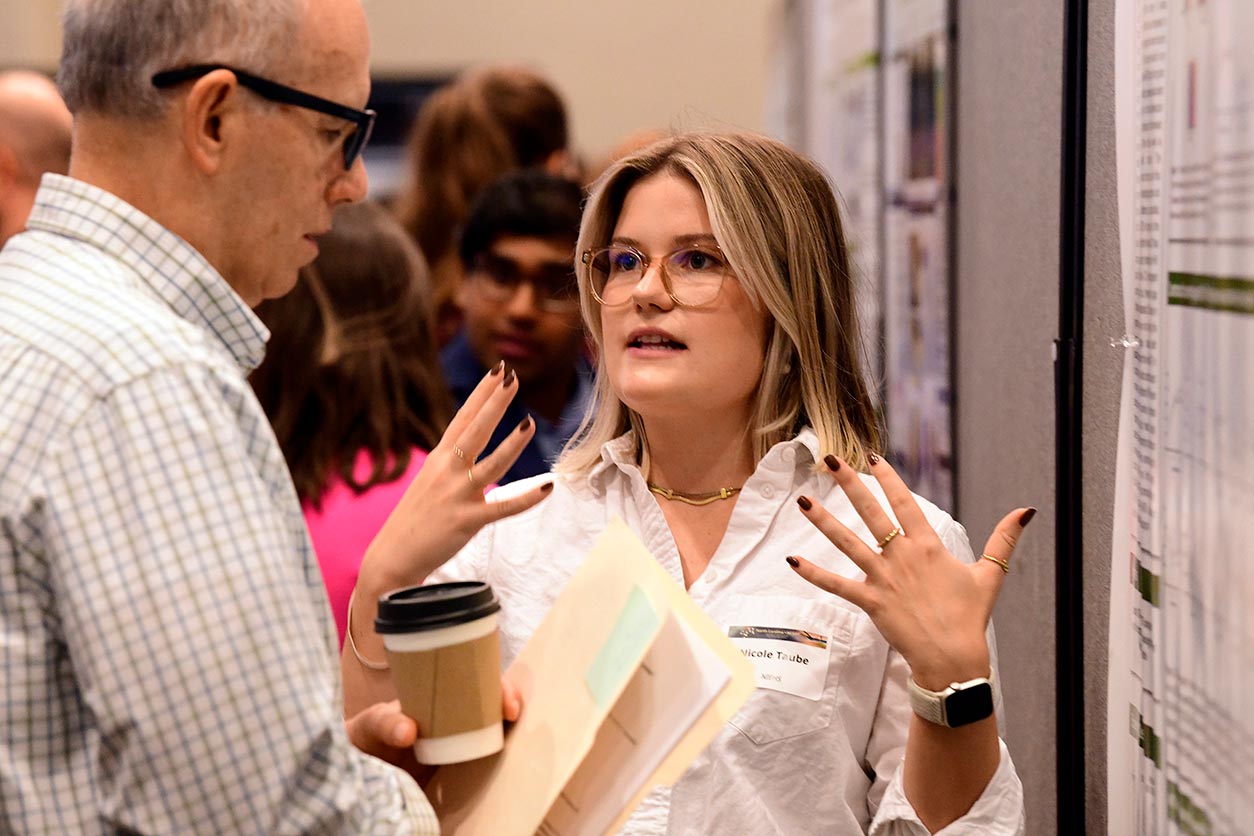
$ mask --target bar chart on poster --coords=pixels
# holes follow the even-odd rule
[[[1110,833],[1215,834],[1249,832],[1254,814],[1254,545],[1243,531],[1254,505],[1254,55],[1244,37],[1254,30],[1254,4],[1239,0],[1127,0],[1117,7],[1117,101],[1120,207],[1126,334],[1117,341],[1127,349],[1121,416],[1112,571],[1108,777]]]

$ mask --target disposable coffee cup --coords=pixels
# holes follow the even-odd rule
[[[433,765],[468,761],[496,753],[503,748],[501,676],[497,616],[500,605],[490,585],[479,582],[458,582],[403,588],[380,597],[375,627],[384,642],[391,672],[404,713],[417,722],[419,736],[413,748],[418,762]]]

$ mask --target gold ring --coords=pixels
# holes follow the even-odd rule
[[[1008,574],[1010,570],[1008,562],[988,554],[986,553],[981,554],[981,559],[992,561],[1002,569],[1003,573]]]
[[[467,468],[466,472],[469,483],[474,487],[478,487],[473,474],[473,466]]]
[[[460,460],[465,461],[467,458],[465,451],[457,445],[455,443],[453,446],[453,451]]]
[[[893,539],[899,535],[904,533],[900,527],[895,528],[886,535],[877,543],[877,547],[882,551]]]

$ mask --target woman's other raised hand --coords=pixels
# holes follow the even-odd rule
[[[894,515],[890,517],[854,469],[832,455],[824,458],[829,470],[877,541],[879,548],[869,545],[808,496],[797,501],[807,519],[866,574],[865,580],[851,579],[823,569],[801,556],[790,556],[787,563],[806,580],[857,605],[868,614],[889,643],[906,659],[919,686],[941,690],[951,683],[989,675],[990,663],[985,630],[1007,573],[1017,540],[1036,509],[1022,507],[1006,515],[991,534],[978,561],[968,564],[951,555],[927,520],[909,489],[890,465],[872,454],[870,471],[882,488]]]

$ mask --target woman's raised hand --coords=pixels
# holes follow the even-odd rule
[[[394,586],[417,584],[461,549],[485,525],[518,513],[541,502],[553,488],[549,481],[523,494],[497,502],[486,502],[483,490],[501,478],[525,448],[535,432],[534,422],[529,416],[487,456],[479,458],[519,387],[514,373],[500,364],[483,378],[457,413],[369,549],[361,571]]]
[[[805,517],[866,574],[864,582],[826,571],[797,555],[786,560],[806,580],[857,605],[867,613],[888,642],[906,659],[918,684],[937,691],[954,682],[988,675],[990,666],[985,630],[1009,567],[1014,546],[1036,509],[1020,508],[1003,517],[988,540],[980,559],[969,565],[950,554],[928,522],[906,485],[887,463],[872,455],[871,472],[883,489],[898,523],[886,512],[853,468],[831,455],[824,458],[831,473],[879,544],[878,550],[863,541],[816,502],[804,496],[797,500]]]

